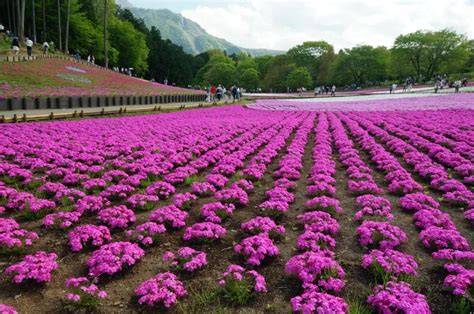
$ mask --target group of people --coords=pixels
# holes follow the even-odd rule
[[[448,88],[454,88],[456,93],[458,93],[461,87],[466,87],[468,82],[467,78],[465,76],[462,80],[460,79],[459,79],[455,81],[449,81],[447,75],[447,74],[442,75],[438,74],[436,76],[435,74],[435,79],[434,92],[437,93],[439,89]]]
[[[332,85],[332,87],[327,86],[315,87],[314,92],[315,96],[326,94],[331,94],[331,96],[335,96],[336,94],[336,86],[334,85]]]
[[[234,85],[230,88],[228,89],[220,84],[217,87],[213,85],[208,89],[208,102],[211,102],[224,100],[229,99],[230,101],[231,97],[233,101],[239,100],[242,96],[242,92],[241,88]]]

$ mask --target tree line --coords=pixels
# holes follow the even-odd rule
[[[162,38],[159,30],[153,27],[149,29],[142,19],[136,18],[130,11],[117,6],[114,0],[3,0],[0,4],[0,22],[20,37],[27,35],[36,42],[53,42],[55,48],[61,51],[84,55],[94,55],[97,63],[107,66],[133,68],[137,75],[160,82],[166,81],[181,86],[196,86],[203,87],[220,84],[227,86],[236,84],[248,90],[262,89],[266,91],[283,92],[303,87],[308,88],[325,85],[350,86],[365,86],[380,85],[388,81],[402,81],[409,77],[418,82],[430,81],[437,74],[452,73],[472,75],[474,70],[474,41],[450,29],[435,31],[419,31],[398,36],[391,47],[363,45],[336,51],[327,41],[313,41],[300,44],[281,55],[253,57],[244,53],[228,55],[225,51],[212,50],[193,56],[184,52],[182,48]]]

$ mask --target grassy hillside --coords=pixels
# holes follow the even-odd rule
[[[254,56],[267,55],[276,55],[284,52],[264,49],[249,49],[239,47],[223,39],[210,35],[197,23],[171,11],[166,9],[155,10],[153,9],[146,9],[131,7],[129,10],[136,16],[143,19],[148,27],[154,26],[159,29],[163,37],[170,40],[174,43],[183,47],[185,51],[192,54],[197,54],[212,49],[226,50],[228,54],[243,52],[247,52]]]
[[[95,67],[70,61],[57,59],[43,59],[41,60],[15,63],[9,62],[0,62],[0,99],[22,97],[63,96],[114,95],[149,95],[172,94],[185,94],[196,93],[196,91],[154,83]]]

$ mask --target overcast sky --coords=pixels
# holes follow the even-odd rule
[[[286,50],[305,41],[318,40],[325,40],[334,45],[336,49],[352,47],[358,44],[385,45],[390,46],[397,35],[422,29],[437,30],[447,27],[474,39],[474,0],[366,0],[362,1],[340,0],[323,1],[311,0],[166,0],[129,0],[134,6],[148,8],[167,8],[184,16],[198,23],[209,33],[246,48],[262,48]]]

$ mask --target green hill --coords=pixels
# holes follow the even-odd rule
[[[209,34],[197,23],[171,11],[166,9],[154,10],[156,9],[145,9],[133,7],[127,7],[135,16],[143,19],[148,27],[154,26],[158,28],[162,34],[163,38],[171,40],[175,44],[182,46],[185,51],[192,54],[197,54],[212,49],[226,50],[228,54],[243,52],[247,52],[253,56],[270,55],[277,55],[285,52],[263,49],[249,49],[239,47],[223,39],[215,37]]]

